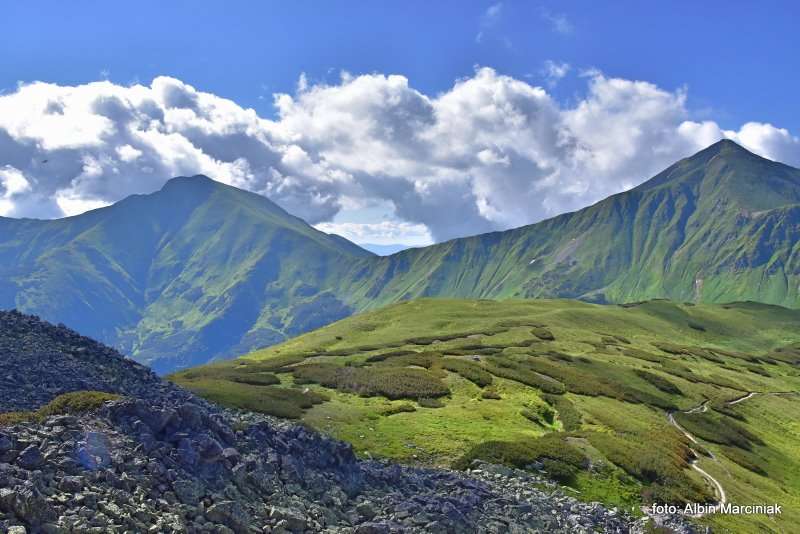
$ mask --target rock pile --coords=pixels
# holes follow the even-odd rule
[[[139,398],[159,398],[167,392],[179,389],[162,380],[148,368],[120,354],[113,349],[60,325],[56,326],[41,320],[37,317],[13,311],[8,312],[0,311],[0,412],[36,409],[60,394],[73,391],[95,390],[130,395]]]
[[[387,463],[358,461],[349,446],[299,427],[252,415],[210,410],[201,403],[166,400],[159,402],[128,399],[109,403],[96,413],[79,416],[54,416],[39,424],[21,424],[3,430],[0,439],[0,528],[24,527],[29,532],[131,532],[209,532],[226,533],[297,532],[356,532],[361,534],[392,532],[559,532],[629,532],[630,520],[598,505],[582,504],[560,494],[553,495],[531,487],[528,479],[514,485],[484,476],[488,469],[471,475],[443,470],[415,469]]]

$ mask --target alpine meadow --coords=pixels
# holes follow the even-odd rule
[[[641,505],[656,502],[716,502],[719,496],[711,481],[690,468],[695,462],[720,484],[732,502],[800,501],[800,464],[796,455],[800,350],[800,311],[754,303],[696,305],[657,300],[621,305],[600,305],[567,300],[470,300],[422,299],[359,315],[242,358],[177,373],[169,378],[209,399],[229,406],[302,420],[317,429],[353,443],[360,454],[423,464],[467,468],[473,460],[540,469],[577,491],[581,499],[611,503],[638,513]],[[778,520],[721,516],[703,522],[744,531],[786,528],[800,519],[789,510]]]

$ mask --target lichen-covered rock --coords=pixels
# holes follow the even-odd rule
[[[41,492],[38,488],[27,485],[22,485],[15,488],[6,488],[0,489],[0,510],[7,513],[12,513],[30,525],[37,526],[55,517],[56,514],[52,504]]]
[[[41,466],[44,462],[44,458],[39,448],[34,445],[30,445],[20,452],[16,459],[17,465],[27,470],[32,470]]]

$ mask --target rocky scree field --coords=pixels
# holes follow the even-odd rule
[[[719,502],[719,483],[730,502],[741,504],[776,502],[785,504],[782,516],[705,516],[696,523],[734,532],[785,531],[800,523],[799,394],[800,388],[800,311],[748,302],[719,305],[682,304],[659,300],[621,305],[600,305],[564,300],[509,301],[421,299],[365,313],[236,360],[217,363],[173,374],[170,379],[220,404],[297,419],[336,438],[347,440],[363,458],[389,458],[413,465],[468,469],[476,460],[507,465],[558,481],[582,502],[598,501],[641,515],[641,506],[651,503]]]
[[[0,383],[4,414],[0,415],[0,531],[11,533],[93,533],[122,532],[223,533],[349,532],[364,533],[417,532],[643,532],[646,525],[622,512],[594,503],[579,503],[541,475],[473,461],[468,472],[408,466],[382,461],[358,459],[350,445],[296,424],[267,415],[219,408],[177,386],[157,380],[153,373],[104,346],[61,327],[52,326],[34,317],[13,312],[0,314],[3,372],[14,376]],[[40,382],[47,385],[48,400],[34,386]],[[691,532],[691,527],[677,522],[680,531]]]

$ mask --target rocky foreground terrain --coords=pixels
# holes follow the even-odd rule
[[[580,503],[538,476],[480,463],[467,473],[415,468],[388,463],[357,460],[350,446],[295,425],[257,414],[224,411],[171,384],[164,383],[148,370],[102,345],[70,331],[15,312],[0,312],[0,412],[37,408],[61,393],[79,390],[100,390],[124,395],[88,413],[49,416],[38,421],[0,428],[0,531],[9,533],[204,532],[216,533],[307,532],[354,532],[364,534],[398,532],[643,532],[643,523],[597,504]],[[678,522],[678,531],[691,532],[691,527]]]
[[[162,380],[146,367],[121,355],[113,349],[60,325],[56,326],[32,316],[12,311],[8,312],[0,311],[0,412],[35,409],[45,404],[58,395],[66,392],[91,390],[118,393],[144,399],[159,399],[168,392],[188,399],[189,395]]]

